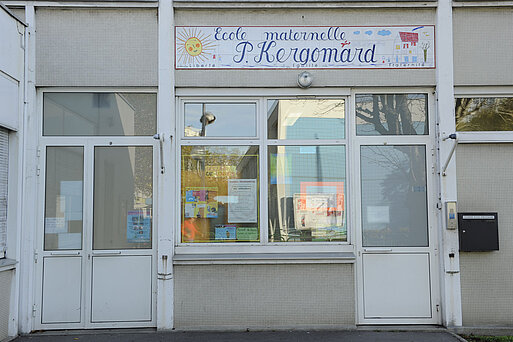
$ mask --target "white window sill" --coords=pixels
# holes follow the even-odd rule
[[[16,268],[17,261],[16,261],[12,259],[2,258],[4,259],[0,259],[0,272],[11,270]]]
[[[179,254],[174,256],[173,261],[174,265],[221,264],[309,264],[313,263],[317,264],[321,263],[328,264],[355,263],[355,255],[351,252],[330,252],[328,253],[237,253],[215,254]]]

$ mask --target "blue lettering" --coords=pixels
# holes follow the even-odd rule
[[[341,62],[345,63],[349,63],[353,61],[355,57],[355,54],[351,59],[351,49],[343,49],[340,55],[341,59]]]
[[[242,30],[242,27],[238,27],[234,33],[234,31],[228,32],[222,32],[222,27],[217,27],[215,30],[214,39],[217,40],[225,40],[223,41],[232,40],[237,40],[241,41],[246,39],[247,33]]]
[[[221,27],[217,27],[215,30],[215,32],[214,39],[216,40],[220,40],[219,36],[217,36],[221,33],[222,29]]]
[[[319,57],[320,53],[318,48],[314,48],[312,51],[311,59],[313,63],[317,62]]]
[[[285,54],[285,50],[284,48],[280,48],[277,52],[276,54],[276,58],[278,62],[283,63],[290,57],[290,52],[289,55],[285,58],[283,58]]]
[[[372,48],[366,51],[364,56],[365,62],[369,63],[373,62],[374,63],[378,61],[375,58],[375,49],[376,45],[374,43],[372,47]],[[370,55],[367,54],[371,53],[370,54]]]
[[[304,48],[306,49],[302,49],[299,55],[299,59],[302,64],[303,65],[304,65],[308,62],[310,50],[309,48]]]
[[[240,58],[237,59],[237,55],[233,57],[233,61],[236,63],[240,63],[245,59],[246,53],[246,52],[250,52],[253,50],[253,46],[250,42],[246,41],[247,42],[242,42],[238,44],[237,45],[235,49],[236,51],[240,53]]]
[[[257,45],[260,50],[260,54],[259,56],[254,58],[255,62],[257,63],[261,63],[265,53],[266,60],[269,64],[270,63],[274,61],[274,57],[269,55],[269,49],[277,45],[275,41],[271,41],[267,42],[263,41],[265,42],[262,42]]]

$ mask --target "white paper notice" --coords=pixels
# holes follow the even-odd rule
[[[228,204],[228,223],[252,223],[258,221],[257,214],[257,184],[256,179],[228,179],[228,196],[237,200]]]
[[[390,212],[389,206],[367,206],[367,219],[368,223],[384,223],[389,224],[390,222],[389,212]]]
[[[65,233],[68,231],[66,222],[64,217],[49,217],[45,218],[45,233],[48,234]]]
[[[58,248],[61,249],[81,249],[82,238],[82,234],[80,233],[65,233],[61,234],[58,234]]]

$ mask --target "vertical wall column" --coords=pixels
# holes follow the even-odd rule
[[[157,290],[157,329],[162,330],[172,329],[174,325],[173,321],[173,269],[174,239],[175,205],[173,200],[175,196],[175,180],[176,166],[174,152],[175,118],[175,96],[173,62],[174,17],[172,0],[160,0],[158,18],[158,102],[157,106],[158,130],[162,152],[160,153],[157,197],[158,212],[157,229],[158,233],[157,254],[158,271]]]
[[[439,0],[437,9],[436,44],[437,57],[436,62],[437,100],[438,128],[439,152],[440,201],[442,206],[442,218],[439,226],[441,228],[439,245],[440,249],[442,309],[443,326],[462,326],[461,296],[458,245],[458,230],[447,230],[445,216],[445,201],[457,201],[455,159],[454,155],[448,166],[445,177],[442,173],[442,169],[451,155],[451,151],[455,140],[449,139],[443,140],[443,138],[455,132],[454,88],[452,4],[452,0]]]
[[[29,333],[33,327],[33,310],[41,309],[34,305],[34,270],[35,262],[42,262],[42,258],[38,259],[35,253],[35,246],[38,214],[36,208],[40,208],[37,202],[39,161],[38,154],[38,122],[36,100],[35,75],[35,9],[33,1],[27,1],[25,9],[25,19],[27,24],[25,44],[25,87],[22,131],[23,129],[22,156],[22,171],[21,180],[23,184],[22,197],[21,228],[19,234],[20,241],[19,280],[19,333]]]

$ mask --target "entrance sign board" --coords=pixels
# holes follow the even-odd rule
[[[435,28],[432,24],[424,26],[382,26],[350,27],[340,26],[318,27],[289,27],[285,26],[273,27],[195,26],[179,26],[175,28],[175,69],[296,69],[301,68],[316,69],[373,68],[380,69],[399,68],[404,69],[435,68]]]

